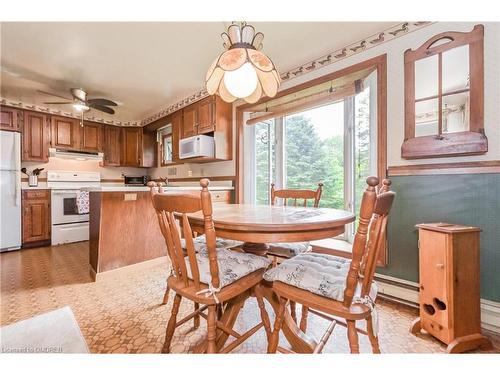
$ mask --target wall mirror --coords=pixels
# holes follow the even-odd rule
[[[408,159],[468,155],[487,153],[487,139],[484,133],[483,116],[484,97],[483,86],[484,79],[483,58],[483,41],[484,29],[482,25],[476,25],[472,31],[467,33],[457,32],[447,32],[434,36],[417,49],[405,51],[405,140],[402,146],[402,157]]]

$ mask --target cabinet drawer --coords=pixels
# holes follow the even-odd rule
[[[212,191],[211,194],[212,202],[219,202],[230,203],[231,193],[230,191]]]
[[[24,190],[23,193],[23,198],[28,200],[33,199],[48,199],[50,195],[50,191],[45,189],[42,189],[38,190]]]

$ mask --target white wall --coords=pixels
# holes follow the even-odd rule
[[[64,159],[51,157],[48,163],[30,162],[22,162],[22,167],[26,167],[30,171],[36,168],[44,168],[40,175],[41,178],[46,178],[47,170],[85,171],[93,171],[101,173],[101,179],[122,179],[122,173],[127,175],[136,176],[147,175],[147,168],[108,167],[100,167],[98,161],[80,161],[68,159]],[[22,175],[23,178],[27,176]]]

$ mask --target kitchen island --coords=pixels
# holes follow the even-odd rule
[[[155,211],[152,205],[149,188],[145,186],[127,186],[115,184],[103,184],[99,187],[85,189],[90,192],[90,201],[89,254],[90,272],[94,280],[98,280],[104,273],[159,258],[168,255],[164,239],[161,233]],[[211,187],[212,198],[214,202],[230,202],[233,187]],[[197,192],[202,188],[191,186],[173,187],[168,185],[166,191],[184,191]]]

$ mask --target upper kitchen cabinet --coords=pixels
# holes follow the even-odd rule
[[[80,146],[80,128],[79,120],[73,118],[58,116],[52,116],[51,119],[52,147],[62,149],[75,150],[79,150]]]
[[[102,151],[103,147],[103,137],[104,133],[103,129],[103,125],[97,123],[87,122],[85,121],[80,129],[81,147],[81,151],[98,152]]]
[[[0,130],[17,131],[21,131],[22,117],[22,111],[21,111],[14,108],[6,107],[1,106],[0,109]]]
[[[156,133],[147,131],[143,132],[143,128],[137,127],[121,128],[121,166],[138,167],[151,167],[155,166]]]
[[[199,101],[187,107],[182,110],[182,119],[179,133],[181,139],[202,134],[213,136],[215,141],[215,154],[214,158],[205,158],[189,159],[189,162],[205,162],[221,160],[232,160],[232,105],[223,101],[219,96],[210,96]]]
[[[134,128],[121,128],[121,166],[137,167],[141,164],[142,144],[142,128]]]
[[[198,106],[194,105],[187,107],[182,110],[182,124],[180,134],[180,139],[186,138],[197,135],[197,130]]]
[[[46,114],[38,112],[24,111],[24,116],[22,130],[22,161],[29,161],[48,162],[48,149],[50,142],[50,134],[49,121]]]
[[[104,127],[104,138],[103,147],[104,157],[102,165],[107,166],[120,166],[121,153],[120,144],[121,128],[116,126],[106,125]]]

